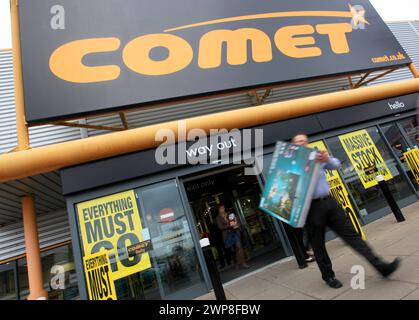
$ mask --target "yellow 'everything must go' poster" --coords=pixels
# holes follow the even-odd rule
[[[354,209],[349,198],[348,192],[337,170],[325,170],[325,174],[330,187],[330,193],[333,198],[340,204],[343,209],[345,213],[350,219],[357,233],[361,236],[363,240],[366,240],[366,237],[363,231],[360,223],[357,217]],[[317,141],[309,144],[308,147],[311,148],[316,148],[319,150],[327,150],[325,144],[321,141]]]
[[[375,179],[376,175],[382,175],[386,181],[392,179],[393,177],[367,130],[361,130],[342,135],[339,136],[340,141],[348,157],[355,169],[365,189],[367,189],[378,184]],[[367,174],[364,170],[371,167],[375,167],[379,172],[375,173]]]
[[[87,256],[98,252],[104,249],[107,251],[110,260],[113,279],[116,280],[144,270],[151,267],[150,258],[148,253],[128,256],[127,247],[137,244],[145,240],[142,233],[143,229],[141,221],[134,191],[130,190],[80,203],[76,206],[84,255]]]

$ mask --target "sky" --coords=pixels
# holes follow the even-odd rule
[[[419,0],[370,0],[370,1],[384,20],[388,21],[415,20],[419,20]],[[0,48],[11,48],[10,19],[9,0],[0,0]],[[348,0],[352,5],[357,5],[356,0]],[[289,2],[294,0],[285,0]]]

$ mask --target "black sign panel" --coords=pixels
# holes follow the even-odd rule
[[[339,0],[299,0],[289,1],[267,0],[75,0],[19,0],[19,7],[26,119],[30,123],[61,119],[182,98],[257,87],[324,76],[384,68],[407,64],[411,61],[368,0],[345,1]]]
[[[406,95],[359,105],[344,108],[321,113],[315,114],[324,131],[325,130],[329,130],[337,128],[378,118],[392,115],[396,115],[400,113],[410,111],[419,108],[419,93],[414,93],[412,94]]]

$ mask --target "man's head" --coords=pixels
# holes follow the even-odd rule
[[[225,205],[221,203],[220,205],[219,203],[218,210],[219,215],[224,216],[226,216]]]
[[[291,142],[294,144],[302,146],[307,146],[308,144],[308,138],[306,134],[304,133],[298,133],[292,138]]]

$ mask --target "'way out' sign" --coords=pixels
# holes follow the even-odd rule
[[[297,0],[289,1],[267,0],[94,0],[20,0],[19,5],[22,57],[26,118],[29,123],[37,123],[183,98],[251,88],[318,77],[385,68],[407,64],[411,61],[368,0]]]

